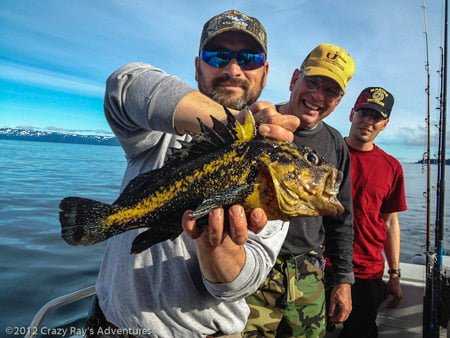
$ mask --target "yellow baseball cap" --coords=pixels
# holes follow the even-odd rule
[[[313,49],[305,59],[301,66],[301,70],[305,76],[324,76],[336,81],[343,91],[345,92],[348,83],[354,74],[355,68],[355,63],[353,59],[347,51],[340,47],[332,44],[321,44]]]

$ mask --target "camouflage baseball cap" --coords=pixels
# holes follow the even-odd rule
[[[215,37],[220,34],[227,31],[241,31],[253,37],[259,44],[264,52],[267,53],[267,38],[265,29],[258,19],[249,16],[237,10],[228,10],[209,19],[205,24],[202,31],[200,42],[200,49],[203,49],[205,45]]]

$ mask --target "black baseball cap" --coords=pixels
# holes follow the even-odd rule
[[[356,111],[364,109],[371,109],[375,110],[381,114],[384,119],[388,119],[390,116],[394,102],[394,96],[382,87],[368,87],[361,92],[356,101],[354,106],[354,110]]]

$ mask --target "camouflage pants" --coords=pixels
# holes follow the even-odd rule
[[[302,255],[285,259],[278,258],[276,263],[268,277],[256,293],[246,298],[251,311],[243,336],[248,338],[273,337],[279,338],[292,337],[303,337],[308,338],[325,337],[325,297],[323,277],[323,259],[313,255]]]

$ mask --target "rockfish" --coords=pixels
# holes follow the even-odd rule
[[[110,204],[79,197],[65,197],[60,204],[60,218],[62,238],[71,245],[91,245],[105,240],[112,236],[137,228],[149,228],[134,239],[130,252],[138,253],[157,243],[175,238],[182,233],[181,221],[183,212],[188,209],[194,210],[192,217],[198,219],[206,215],[214,208],[241,204],[247,213],[257,207],[264,209],[269,220],[286,220],[301,216],[336,215],[343,213],[344,209],[337,198],[342,173],[327,163],[311,148],[299,147],[292,143],[265,138],[257,135],[255,122],[250,111],[246,115],[245,121],[242,125],[226,108],[227,124],[223,123],[212,117],[213,127],[208,127],[200,119],[201,133],[193,135],[192,143],[183,142],[181,149],[174,150],[163,167],[143,173],[132,179],[114,203]]]

